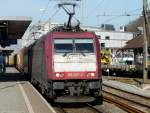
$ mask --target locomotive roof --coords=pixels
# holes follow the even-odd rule
[[[75,36],[72,38],[76,37],[74,38],[81,38],[79,37],[88,38],[92,38],[94,33],[95,32],[84,31],[80,31],[82,32],[53,32],[54,36],[54,38],[69,38],[73,36]]]

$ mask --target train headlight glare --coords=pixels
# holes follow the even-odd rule
[[[95,75],[95,73],[91,73],[91,76],[94,77]]]
[[[65,75],[62,73],[56,73],[55,76],[58,77],[63,77]]]
[[[60,77],[60,74],[58,73],[56,73],[56,77]]]

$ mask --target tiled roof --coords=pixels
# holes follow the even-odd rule
[[[126,46],[124,46],[124,49],[132,49],[139,48],[143,48],[144,44],[143,39],[143,35],[140,35],[136,37],[129,41],[128,41]],[[148,44],[150,48],[150,37],[148,37]]]

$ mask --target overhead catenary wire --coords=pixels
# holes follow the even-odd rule
[[[60,2],[69,1],[82,1],[80,0],[49,0],[52,1],[62,1]]]
[[[48,8],[51,1],[52,0],[48,0],[48,2],[46,4],[45,8],[44,8],[42,13],[38,22],[40,23],[42,20],[42,19],[46,12]],[[28,36],[27,39],[25,38],[21,40],[36,40],[34,39],[28,39]],[[41,26],[39,25],[35,26],[37,27]],[[31,30],[33,28],[30,28],[30,32]]]
[[[50,20],[51,19],[59,12],[59,8],[50,16]],[[37,40],[35,38],[33,39],[21,39],[24,40]],[[34,31],[32,35],[34,36],[34,34],[35,36]],[[38,26],[39,25],[35,26],[38,27]],[[39,33],[40,33],[40,32],[39,31]]]
[[[50,17],[51,19],[58,13],[60,9],[58,8]]]
[[[117,14],[119,15],[115,14],[117,15],[109,14],[104,14],[106,13],[102,14],[96,15],[98,17],[103,16],[104,17],[108,16],[106,17],[113,17],[102,22],[103,23],[109,22],[115,19],[117,19],[121,17],[125,17],[134,16],[142,16],[142,14],[131,14],[127,13],[123,14]]]
[[[80,21],[74,16],[73,17],[80,25]],[[70,14],[72,12],[66,7],[65,7]],[[77,4],[76,6],[78,6]]]
[[[100,7],[104,1],[105,0],[101,0],[98,4],[92,11],[92,12],[96,10],[97,8],[101,8]]]
[[[49,6],[50,2],[55,1],[55,2],[58,1],[64,2],[65,1],[82,1],[80,0],[48,0],[48,1],[44,9],[44,10],[41,15],[39,21],[40,22],[45,14]]]
[[[49,6],[51,0],[48,0],[48,1],[45,7],[43,12],[42,13],[40,18],[39,21],[40,22],[45,14]]]
[[[96,11],[94,10],[97,10],[97,8],[101,8],[100,7],[104,1],[105,0],[101,0],[97,5],[89,14],[93,13],[92,14]],[[88,16],[87,17],[88,19]]]
[[[130,14],[140,10],[142,10],[142,8],[139,8],[132,10],[125,13],[126,14],[114,15],[115,16],[102,22],[103,23],[109,22],[115,19],[117,19],[126,15],[127,16],[140,16],[140,14]]]
[[[115,14],[117,15],[113,14],[109,14],[103,13],[105,14],[99,14],[96,16],[143,16],[140,14],[128,14],[130,13],[126,14],[128,13],[122,14]]]

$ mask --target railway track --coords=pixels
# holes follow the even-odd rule
[[[92,105],[88,103],[85,104],[82,104],[81,107],[75,107],[77,106],[73,107],[74,106],[70,107],[65,107],[61,105],[56,105],[58,106],[53,109],[55,109],[57,113],[104,113]]]
[[[117,106],[126,111],[130,113],[150,113],[150,98],[140,95],[131,93],[132,92],[128,92],[121,89],[115,88],[112,86],[107,85],[103,84],[103,91],[104,101],[115,104]]]
[[[111,98],[110,97],[104,96],[104,101],[114,104],[120,108],[130,113],[146,113],[144,112],[143,111],[133,107],[129,105],[124,103]]]
[[[97,113],[104,113],[102,112],[101,111],[90,104],[86,104],[88,107]]]
[[[68,113],[61,105],[57,105],[57,112],[64,113]]]
[[[103,83],[103,93],[104,101],[108,103],[114,104],[117,107],[129,113],[150,113],[150,98],[139,95],[135,95],[135,94],[124,91],[121,89],[114,88],[113,86],[104,85]],[[102,108],[98,107],[102,105],[96,106],[94,106],[90,104],[85,104],[80,107],[73,106],[69,107],[61,105],[57,104],[59,105],[55,105],[54,109],[56,110],[56,113],[106,113],[104,108],[101,112],[101,109]]]

